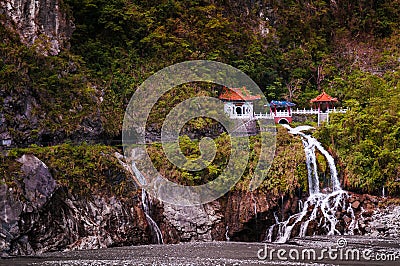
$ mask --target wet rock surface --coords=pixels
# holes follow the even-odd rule
[[[400,206],[388,203],[388,199],[383,197],[379,197],[366,194],[361,195],[352,193],[349,201],[355,212],[357,220],[357,226],[353,233],[363,235],[370,237],[393,237],[397,238],[400,237]]]
[[[164,243],[173,243],[199,241],[223,241],[221,240],[234,241],[257,242],[264,240],[266,228],[275,223],[273,212],[286,216],[296,211],[298,198],[289,198],[285,201],[285,205],[279,206],[278,199],[272,198],[260,191],[251,192],[245,191],[230,191],[221,198],[210,203],[196,206],[179,206],[168,204],[162,204],[153,199],[153,211],[152,215],[163,233]]]

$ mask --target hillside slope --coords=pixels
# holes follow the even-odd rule
[[[63,49],[55,54],[45,47],[51,32],[27,31],[42,38],[18,38],[26,24],[16,23],[12,18],[17,14],[25,18],[31,14],[16,13],[2,4],[0,35],[3,41],[0,50],[0,98],[3,103],[0,108],[0,139],[13,147],[33,144],[54,145],[69,141],[74,143],[89,142],[109,142],[120,139],[124,110],[135,88],[154,72],[166,66],[186,60],[205,59],[221,61],[239,68],[255,80],[269,100],[284,98],[296,102],[299,107],[308,107],[310,99],[323,90],[339,98],[341,104],[352,108],[352,112],[332,120],[329,127],[321,129],[321,140],[335,152],[343,163],[342,175],[346,178],[347,188],[372,193],[378,193],[384,185],[391,195],[399,195],[399,98],[400,34],[399,29],[400,1],[299,1],[287,0],[253,1],[190,1],[156,0],[152,1],[98,0],[83,1],[73,0],[51,0],[49,5],[41,5],[45,10],[57,6],[63,15],[58,17],[63,29],[74,30],[68,45],[63,38]],[[173,102],[179,102],[181,96],[176,96]],[[48,18],[47,23],[54,23],[54,18]],[[43,19],[36,19],[36,23],[43,23]],[[158,125],[159,120],[148,122]],[[67,31],[60,36],[70,36]]]

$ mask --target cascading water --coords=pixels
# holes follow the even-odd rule
[[[357,227],[354,212],[347,200],[349,196],[347,192],[342,190],[333,157],[328,153],[316,139],[302,132],[303,131],[312,129],[312,127],[306,126],[300,126],[292,129],[289,125],[283,125],[292,134],[301,136],[303,143],[306,159],[308,174],[309,198],[304,202],[303,207],[300,212],[289,217],[286,221],[278,222],[267,229],[265,241],[271,242],[273,241],[283,243],[292,237],[298,236],[303,237],[307,235],[331,235],[347,233],[352,235],[352,231]],[[329,166],[331,181],[330,194],[324,194],[320,192],[320,184],[317,169],[317,162],[315,152],[316,149],[324,155]],[[347,224],[340,218],[346,216],[350,218],[351,222]]]
[[[163,244],[163,239],[161,231],[158,226],[156,222],[154,221],[150,215],[151,203],[146,191],[142,187],[142,205],[148,224],[149,224],[153,239],[153,243],[158,244]],[[141,184],[144,185],[146,184],[146,180],[145,178],[136,166],[135,162],[132,162],[132,169],[136,177]]]
[[[226,241],[230,242],[228,241],[230,241],[229,232],[229,227],[227,224],[225,229],[226,231],[225,230],[225,235]]]

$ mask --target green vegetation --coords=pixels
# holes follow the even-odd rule
[[[282,194],[293,194],[297,187],[307,192],[307,171],[305,163],[305,157],[302,144],[300,140],[293,137],[287,133],[286,129],[278,127],[277,142],[277,149],[275,153],[275,157],[270,169],[263,177],[264,180],[260,188],[269,191],[271,195],[276,197]],[[205,162],[201,160],[187,162],[191,164],[209,165],[200,171],[190,171],[179,168],[168,161],[160,143],[154,143],[148,146],[147,150],[154,165],[163,176],[172,181],[185,185],[200,185],[213,180],[223,173],[231,156],[231,145],[235,145],[235,142],[240,141],[240,137],[231,137],[224,133],[215,139],[216,147],[216,155],[212,162]],[[248,190],[250,182],[252,178],[257,165],[261,150],[261,137],[268,137],[265,132],[260,135],[250,137],[249,146],[249,159],[243,175],[239,182],[235,186],[230,189],[234,190]],[[188,136],[181,136],[179,142],[181,150],[186,157],[191,160],[200,158],[199,141],[192,141]],[[176,148],[172,144],[165,147],[171,146],[171,148]]]
[[[356,191],[381,194],[384,185],[390,195],[400,195],[400,114],[399,71],[380,77],[369,74],[358,72],[348,77],[343,83],[343,93],[350,98],[347,103],[352,110],[343,115],[336,115],[332,117],[330,124],[320,129],[317,137],[337,152],[337,156],[344,166],[347,188]]]
[[[192,141],[187,135],[180,137],[179,142],[179,147],[172,144],[166,144],[166,149],[172,149],[172,156],[176,156],[178,149],[176,148],[180,148],[182,152],[189,160],[185,166],[183,167],[191,169],[200,167],[205,169],[198,171],[192,171],[181,169],[174,165],[169,160],[165,160],[166,156],[162,148],[162,143],[154,143],[148,146],[147,149],[153,164],[161,174],[170,180],[185,185],[200,185],[213,180],[222,173],[222,170],[226,167],[230,154],[231,140],[228,134],[223,134],[215,139],[216,151],[216,155],[213,161],[202,160],[198,141]],[[208,166],[204,168],[207,164]]]
[[[305,157],[303,145],[300,139],[294,137],[288,133],[286,129],[282,127],[278,127],[277,130],[276,150],[274,159],[270,169],[264,181],[261,186],[261,189],[265,189],[275,196],[278,196],[284,194],[293,195],[298,187],[304,192],[308,191],[307,170],[305,161]]]
[[[341,105],[352,108],[347,114],[332,116],[329,126],[320,128],[316,136],[337,155],[348,189],[377,194],[384,185],[391,195],[400,195],[399,129],[400,61],[400,2],[387,0],[373,1],[358,0],[328,1],[263,0],[259,1],[163,0],[141,1],[113,0],[63,0],[62,6],[74,20],[76,28],[71,40],[71,48],[56,56],[43,56],[36,52],[35,47],[27,47],[21,43],[13,30],[5,27],[7,17],[0,15],[0,85],[0,113],[6,123],[0,124],[2,132],[8,131],[18,146],[30,144],[48,145],[46,139],[59,144],[70,139],[77,142],[119,138],[125,107],[136,88],[150,75],[166,66],[187,60],[204,59],[215,60],[230,64],[244,71],[258,84],[269,100],[283,98],[296,102],[299,108],[309,107],[309,100],[323,90],[339,99]],[[285,191],[296,186],[296,181],[285,180],[286,175],[303,181],[306,176],[296,151],[286,150],[278,151],[277,156],[264,185],[271,190]],[[149,120],[149,127],[156,132],[161,126],[162,120],[171,108],[191,96],[201,94],[200,89],[205,89],[204,95],[215,96],[215,88],[190,84],[178,88],[160,99]],[[170,177],[181,182],[197,184],[214,178],[224,166],[224,152],[220,152],[210,168],[198,173],[182,172]],[[191,121],[188,126],[199,131],[215,122],[203,118]],[[62,162],[44,150],[39,154],[55,164],[54,169],[62,169]],[[87,128],[82,124],[99,125],[94,134],[86,139]],[[68,150],[74,154],[69,146],[62,145],[49,149]],[[64,171],[77,178],[84,167],[74,172]],[[83,175],[79,180],[87,178],[91,184],[93,177]],[[183,147],[195,145],[186,139]],[[225,137],[218,138],[222,150]],[[56,176],[61,180],[68,178],[57,172]],[[176,171],[169,166],[163,166],[165,171]],[[87,150],[99,147],[86,145]],[[258,142],[254,139],[252,143],[256,149]],[[80,166],[87,162],[77,159]],[[289,165],[294,172],[287,172]],[[75,159],[64,162],[69,165]]]
[[[115,150],[114,148],[101,145],[88,145],[84,144],[77,146],[69,144],[47,147],[42,147],[34,146],[27,148],[21,148],[9,150],[7,156],[1,156],[0,172],[6,183],[15,187],[15,180],[23,176],[20,170],[21,164],[15,160],[24,154],[33,154],[48,166],[50,172],[59,185],[67,187],[70,191],[76,195],[89,195],[94,191],[98,191],[101,193],[110,193],[122,197],[130,197],[136,194],[137,190],[136,186],[130,176],[118,161],[114,154]]]

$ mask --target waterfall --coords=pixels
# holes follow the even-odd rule
[[[304,133],[301,131],[313,129],[309,126],[300,126],[296,128],[292,128],[288,125],[282,125],[288,129],[291,134],[301,136],[306,156],[306,160],[308,173],[308,179],[309,191],[310,195],[320,193],[319,182],[319,178],[317,170],[317,164],[316,160],[315,149],[318,149],[321,153],[326,159],[329,165],[332,185],[332,190],[334,191],[341,190],[340,183],[338,177],[337,170],[335,165],[334,158],[326,150],[316,139],[311,136]]]
[[[151,201],[148,196],[146,191],[142,186],[142,193],[141,197],[142,201],[142,205],[145,215],[147,221],[150,227],[151,233],[153,238],[153,242],[156,244],[163,244],[163,237],[160,229],[157,224],[153,219],[150,214],[151,206]],[[145,178],[136,166],[135,162],[132,162],[132,169],[136,177],[141,184],[141,185],[145,185],[146,184],[146,180]]]
[[[304,206],[303,202],[301,201],[303,200],[298,200],[298,211],[299,211],[303,210]]]
[[[279,223],[279,219],[276,212],[273,213],[274,217],[276,223]]]
[[[257,218],[257,203],[256,199],[255,199],[253,194],[251,194],[252,199],[253,203],[253,209],[255,218]]]
[[[335,164],[334,159],[322,146],[315,138],[302,132],[313,128],[305,125],[296,128],[292,128],[288,125],[283,125],[291,134],[301,136],[305,152],[308,175],[309,197],[302,205],[301,211],[291,216],[286,221],[278,222],[267,229],[265,241],[284,243],[289,239],[296,236],[302,237],[313,234],[314,235],[318,234],[335,235],[345,233],[351,234],[358,224],[355,220],[354,212],[347,200],[349,196],[347,192],[341,189]],[[315,153],[316,149],[325,157],[329,167],[331,179],[331,188],[329,188],[332,192],[328,194],[324,194],[320,192],[319,176],[317,170],[317,162]],[[351,223],[345,225],[348,229],[344,228],[339,225],[339,219],[345,216],[351,218]]]
[[[225,235],[227,243],[228,242],[230,241],[230,238],[228,234],[229,232],[229,227],[227,224],[225,229],[226,229]]]

